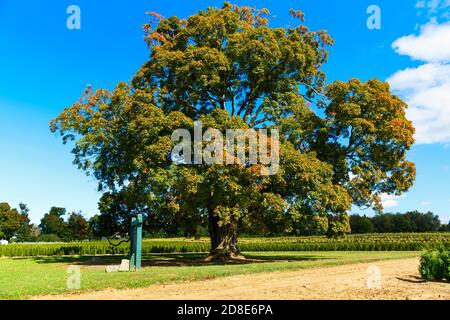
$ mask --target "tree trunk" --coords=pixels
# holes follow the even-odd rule
[[[211,241],[211,250],[209,255],[206,259],[206,261],[215,261],[224,262],[236,260],[241,260],[245,259],[241,254],[237,244],[238,240],[238,229],[237,222],[233,221],[229,224],[223,226],[219,226],[219,218],[213,214],[209,214],[209,230]]]

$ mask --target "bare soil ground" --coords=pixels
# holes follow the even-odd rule
[[[297,271],[265,273],[246,275],[233,276],[202,281],[153,285],[147,288],[120,290],[111,289],[95,292],[76,295],[54,296],[39,297],[39,299],[57,299],[106,300],[110,299],[119,300],[193,300],[236,299],[240,300],[279,299],[293,300],[310,299],[316,300],[323,299],[412,299],[416,300],[435,299],[450,300],[450,284],[441,282],[425,282],[419,279],[418,268],[419,261],[417,257],[412,259],[395,260],[302,270]]]

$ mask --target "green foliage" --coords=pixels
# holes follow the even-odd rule
[[[30,223],[30,220],[28,215],[30,210],[29,209],[27,205],[23,203],[19,204],[21,218],[20,216],[20,225],[16,233],[15,237],[15,241],[18,242],[32,242],[36,241],[36,236],[33,232],[33,227]]]
[[[67,230],[69,235],[69,239],[73,241],[74,240],[85,240],[88,238],[89,234],[89,227],[88,223],[81,213],[77,213],[73,212],[69,217],[67,223]]]
[[[426,280],[433,281],[446,280],[450,281],[450,248],[448,247],[440,246],[440,247],[427,251],[421,256],[419,270],[421,277]]]
[[[354,234],[358,234],[373,233],[375,229],[370,218],[365,216],[354,215],[350,215],[350,222],[351,232]]]
[[[67,240],[69,239],[68,228],[67,230],[67,225],[63,218],[66,213],[66,209],[64,208],[52,207],[49,212],[44,215],[39,226],[43,235],[49,235],[53,234],[58,236],[60,239]]]
[[[66,222],[63,217],[67,214],[65,208],[52,207],[49,212],[44,215],[39,226],[41,230],[41,235],[38,240],[42,242],[63,241],[80,241],[88,239],[91,234],[92,236],[92,229],[90,229],[88,221],[83,217],[82,213],[72,212],[68,217]],[[95,216],[92,221],[95,225]],[[52,240],[41,240],[48,238]]]
[[[364,216],[352,215],[350,218],[352,233],[369,233],[374,232],[381,233],[404,232],[425,232],[446,231],[445,228],[441,228],[441,224],[438,216],[430,212],[425,213],[421,213],[417,211],[411,211],[403,214],[399,213],[394,214],[392,213],[379,214],[371,218]]]
[[[443,232],[450,232],[450,223],[446,224],[441,225],[441,226],[438,231]]]
[[[177,17],[167,18],[151,13],[159,21],[144,26],[146,40],[150,49],[150,59],[142,65],[130,83],[119,83],[114,91],[86,89],[80,100],[51,122],[51,131],[60,133],[64,142],[75,141],[73,152],[78,167],[94,176],[104,194],[100,202],[101,215],[97,220],[95,230],[126,232],[130,215],[143,212],[151,224],[180,226],[189,233],[195,233],[198,225],[205,226],[208,221],[212,237],[236,241],[238,226],[243,230],[261,230],[265,233],[324,233],[330,237],[341,236],[350,231],[347,213],[352,204],[372,206],[381,210],[380,193],[399,194],[408,190],[415,178],[414,164],[405,160],[406,152],[412,144],[414,129],[405,116],[406,104],[390,92],[389,85],[376,79],[363,83],[355,79],[348,82],[336,82],[324,87],[325,75],[321,69],[328,58],[327,47],[334,42],[325,30],[311,31],[303,23],[303,12],[291,10],[291,15],[300,20],[300,24],[283,28],[270,28],[269,23],[270,11],[225,3],[222,8],[208,8],[183,20]],[[170,138],[173,130],[183,128],[192,133],[194,122],[199,120],[208,128],[215,128],[224,133],[225,129],[271,128],[280,130],[280,169],[274,176],[261,176],[261,165],[176,165],[171,160],[170,153],[174,144]],[[306,102],[315,99],[323,112],[317,112]]]
[[[450,250],[450,233],[431,233],[411,234],[382,234],[352,235],[337,239],[331,239],[323,236],[299,237],[255,238],[241,238],[239,244],[240,250],[258,252],[277,251],[281,252],[294,251],[418,251],[428,248],[443,246]],[[122,244],[117,247],[112,246],[106,241],[91,241],[87,242],[77,242],[57,244],[13,244],[6,246],[0,246],[0,256],[51,256],[74,255],[127,255],[129,251],[129,244]],[[173,239],[147,239],[143,241],[143,253],[167,253],[208,252],[210,247],[210,239],[187,239],[175,238]]]
[[[15,236],[21,225],[22,220],[20,213],[16,209],[12,209],[7,203],[0,203],[0,239],[4,239],[9,240],[14,236]]]
[[[311,144],[317,152],[319,159],[333,165],[334,181],[341,185],[345,185],[355,205],[372,207],[382,213],[383,209],[380,196],[384,193],[398,195],[408,190],[412,185],[415,179],[416,173],[415,164],[406,160],[406,154],[414,142],[413,135],[415,131],[411,121],[406,118],[406,112],[407,104],[398,97],[390,92],[390,85],[375,78],[364,83],[357,79],[352,79],[347,82],[337,81],[327,86],[325,90],[326,101],[319,103],[325,112],[325,119],[316,119],[315,135],[309,138]]]

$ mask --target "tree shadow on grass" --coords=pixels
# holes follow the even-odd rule
[[[311,255],[300,256],[284,255],[280,254],[276,255],[266,255],[263,253],[257,254],[253,253],[244,260],[236,260],[228,262],[205,262],[206,253],[179,253],[175,254],[145,254],[142,258],[142,267],[175,266],[179,267],[188,266],[228,265],[237,265],[261,263],[311,261],[333,259]],[[63,264],[85,266],[100,267],[110,265],[116,265],[120,264],[122,259],[128,259],[128,256],[116,255],[118,256],[65,256],[45,257],[23,258],[15,258],[18,259],[32,259],[40,264]]]

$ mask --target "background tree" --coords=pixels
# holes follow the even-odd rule
[[[413,225],[414,232],[433,232],[438,230],[441,226],[441,222],[439,216],[435,215],[431,212],[422,213],[416,210],[405,213],[408,217]]]
[[[399,213],[386,213],[369,218],[365,216],[353,215],[350,218],[352,233],[364,233],[371,232],[384,233],[413,232],[434,232],[438,231],[442,228],[439,217],[431,212],[422,213],[417,211],[410,211],[403,214]]]
[[[270,28],[269,11],[225,3],[222,8],[208,8],[184,20],[177,17],[165,18],[151,12],[152,22],[144,26],[151,57],[135,75],[130,84],[120,83],[113,92],[88,88],[79,101],[67,109],[51,123],[51,130],[60,132],[64,141],[77,140],[73,151],[78,167],[95,176],[105,194],[102,200],[102,212],[120,212],[129,216],[138,212],[169,223],[175,221],[189,231],[207,223],[211,239],[210,259],[224,260],[241,257],[237,244],[239,230],[262,228],[294,233],[306,221],[314,221],[328,236],[338,236],[350,232],[347,212],[353,204],[381,209],[380,193],[400,194],[410,187],[414,179],[414,165],[405,160],[405,154],[413,142],[413,126],[405,117],[406,104],[390,93],[389,86],[379,80],[338,82],[325,86],[325,75],[320,69],[329,57],[325,47],[334,43],[326,31],[311,31],[303,24],[285,28]],[[192,132],[195,121],[201,121],[204,128],[214,128],[223,132],[227,129],[271,128],[280,130],[280,170],[273,176],[261,176],[261,165],[185,165],[174,163],[170,154],[174,144],[170,138],[175,129],[183,128]],[[291,10],[292,17],[304,21],[302,12]]]
[[[105,234],[101,232],[98,223],[99,215],[95,215],[90,218],[88,223],[89,227],[89,239],[100,239],[104,236],[106,236]]]
[[[0,203],[0,239],[10,240],[14,236],[15,236],[20,227],[21,223],[21,216],[19,212],[15,209],[11,208],[8,203]]]
[[[30,222],[29,215],[29,211],[30,211],[27,205],[23,203],[19,203],[20,215],[20,225],[16,233],[16,241],[21,242],[32,242],[36,240],[36,238],[32,233],[32,226]]]
[[[73,241],[76,240],[85,240],[88,238],[89,234],[89,226],[87,221],[83,216],[81,213],[72,212],[69,216],[68,220],[67,221],[67,232],[69,236],[69,239]]]
[[[442,224],[438,231],[443,232],[450,232],[450,222],[447,224]]]
[[[69,237],[67,225],[63,218],[66,214],[66,208],[52,207],[49,212],[44,215],[39,226],[41,230],[41,237],[44,235],[55,235],[59,238],[66,241]]]
[[[34,224],[31,224],[31,238],[32,240],[30,241],[36,241],[39,236],[41,235],[41,231],[38,225]]]
[[[359,234],[372,233],[376,230],[375,229],[372,223],[371,219],[364,215],[365,216],[354,215],[350,215],[350,220],[351,232],[355,234]]]

